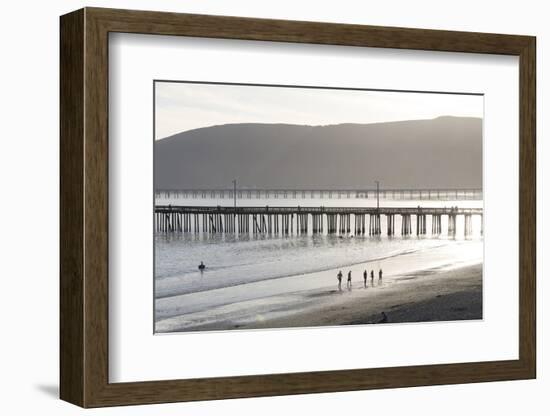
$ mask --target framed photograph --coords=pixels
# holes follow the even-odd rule
[[[85,407],[92,407],[525,379],[536,377],[535,288],[536,211],[535,144],[535,37],[90,8],[61,16],[61,306],[61,399]]]

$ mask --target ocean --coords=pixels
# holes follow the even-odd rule
[[[154,238],[155,270],[155,319],[157,332],[181,331],[218,320],[230,321],[234,317],[255,316],[272,313],[283,304],[288,311],[290,303],[304,301],[298,294],[335,287],[337,270],[353,271],[355,281],[362,281],[362,271],[374,270],[378,278],[378,270],[383,269],[385,283],[404,273],[436,267],[449,268],[482,262],[483,252],[481,217],[473,216],[473,232],[466,237],[463,232],[463,219],[459,215],[456,236],[447,236],[447,217],[442,217],[442,233],[438,236],[430,236],[431,218],[427,219],[427,235],[416,236],[413,216],[413,236],[400,236],[400,216],[395,216],[396,236],[385,236],[385,217],[382,216],[382,236],[354,235],[353,220],[351,225],[352,233],[343,235],[312,234],[311,229],[307,235],[255,234],[222,233],[218,234],[198,233],[156,233]],[[369,207],[376,206],[376,200],[360,198],[316,199],[251,199],[237,199],[237,206],[356,206]],[[380,199],[380,207],[448,207],[453,206],[475,208],[483,207],[483,200],[438,201],[434,200],[402,200]],[[199,198],[173,198],[157,197],[156,205],[178,205],[233,206],[233,199]],[[207,266],[204,271],[197,270],[201,260]],[[177,326],[162,324],[176,321]]]

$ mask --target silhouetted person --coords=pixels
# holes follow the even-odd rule
[[[338,287],[341,291],[341,283],[343,275],[341,269],[337,275],[338,283]]]
[[[379,269],[379,280],[383,280],[382,279],[383,274],[382,269]]]
[[[367,287],[367,280],[368,274],[367,270],[364,270],[363,276],[364,280],[364,287]]]
[[[388,318],[386,314],[384,313],[386,312],[383,312],[381,313],[382,317],[378,322],[379,323],[386,323],[388,322]]]
[[[350,289],[352,284],[351,270],[348,272],[347,285]]]
[[[371,284],[373,283],[374,277],[374,270],[371,270]]]
[[[207,267],[205,265],[202,260],[200,264],[198,267],[199,270],[202,271]]]

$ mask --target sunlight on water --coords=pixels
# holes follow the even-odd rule
[[[415,221],[413,216],[413,235],[404,237],[399,235],[401,216],[395,216],[396,236],[385,237],[385,217],[381,216],[383,236],[353,235],[353,219],[351,224],[352,234],[342,235],[311,234],[311,225],[309,235],[236,234],[232,233],[210,234],[204,233],[156,233],[155,238],[155,297],[160,298],[232,286],[241,284],[338,268],[373,260],[381,260],[407,253],[443,246],[448,247],[449,263],[453,262],[453,248],[468,242],[477,243],[481,240],[481,217],[473,216],[473,234],[465,239],[463,233],[463,216],[458,216],[457,233],[454,238],[447,236],[447,218],[442,217],[442,235],[430,236],[431,216],[427,218],[427,235],[419,237],[415,235]],[[371,207],[376,206],[376,199],[320,199],[238,199],[237,206],[312,206]],[[453,206],[473,208],[480,208],[484,203],[480,200],[443,201],[425,200],[391,200],[381,199],[380,207],[448,207]],[[159,205],[196,205],[213,206],[234,204],[232,199],[204,199],[160,198],[155,202]],[[208,266],[204,274],[198,271],[197,266],[202,260]]]

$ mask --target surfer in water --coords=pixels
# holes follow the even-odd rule
[[[198,267],[199,270],[202,271],[207,267],[205,265],[202,260],[200,264]]]

